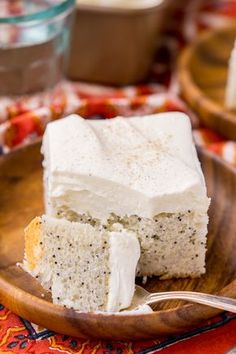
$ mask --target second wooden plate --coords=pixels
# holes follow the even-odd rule
[[[179,78],[182,94],[193,110],[198,113],[200,118],[205,126],[212,128],[226,137],[230,139],[236,140],[236,112],[226,109],[224,102],[229,58],[236,36],[236,25],[220,29],[205,33],[199,37],[200,38],[184,51],[180,59],[179,70]]]

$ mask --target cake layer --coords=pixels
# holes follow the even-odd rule
[[[206,245],[207,241],[206,237],[207,231],[208,217],[206,213],[188,210],[186,213],[163,213],[157,215],[152,219],[135,216],[125,217],[121,217],[114,214],[110,215],[103,227],[108,230],[112,231],[117,224],[122,225],[125,229],[135,233],[140,243],[141,251],[141,256],[139,262],[137,275],[142,276],[150,276],[155,275],[164,279],[176,277],[176,278],[185,277],[198,277],[205,272],[205,261]],[[94,225],[97,228],[102,227],[101,220],[92,218],[85,215],[78,215],[66,209],[59,212],[61,217],[82,223]]]
[[[129,230],[134,232],[137,236],[139,240],[141,249],[141,255],[138,267],[138,275],[143,276],[150,276],[154,275],[158,276],[162,279],[192,277],[198,277],[205,272],[205,267],[206,239],[208,218],[206,214],[188,210],[186,213],[160,214],[151,219],[134,217],[127,217],[119,221]]]
[[[144,117],[124,118],[115,118],[111,120],[85,120],[76,115],[48,124],[43,141],[44,164],[45,198],[46,210],[49,215],[57,216],[61,209],[67,209],[77,214],[85,214],[105,222],[112,213],[121,216],[137,216],[150,219],[161,213],[176,213],[194,210],[206,214],[209,205],[203,176],[193,143],[189,118],[183,113],[164,113]]]
[[[54,303],[64,305],[82,311],[117,311],[128,307],[131,303],[134,291],[136,266],[140,255],[140,248],[138,240],[134,234],[124,229],[118,224],[114,225],[112,232],[106,230],[102,227],[93,227],[88,224],[83,224],[44,216],[40,218],[35,218],[25,230],[25,257],[23,265],[24,269],[37,278],[44,287],[51,290]]]

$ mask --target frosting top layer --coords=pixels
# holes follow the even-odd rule
[[[184,113],[164,113],[141,117],[125,118],[120,117],[109,120],[85,120],[79,116],[73,115],[61,120],[48,124],[43,141],[45,175],[48,180],[46,188],[47,192],[46,201],[48,205],[48,212],[53,213],[52,209],[63,205],[79,213],[88,213],[92,216],[104,219],[111,213],[119,215],[139,215],[143,217],[150,217],[163,212],[177,212],[192,209],[206,211],[209,203],[206,197],[206,190],[203,176],[192,139],[190,120]]]

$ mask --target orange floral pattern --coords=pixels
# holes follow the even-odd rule
[[[93,341],[82,339],[74,338],[64,335],[59,335],[47,330],[40,329],[15,315],[1,305],[0,306],[0,353],[3,354],[52,354],[90,354],[108,354],[112,353],[117,354],[131,354],[140,353],[138,354],[153,353],[162,350],[164,354],[181,354],[191,352],[191,354],[201,354],[208,353],[221,354],[234,347],[236,348],[236,339],[235,335],[236,325],[236,315],[224,314],[220,317],[206,323],[200,327],[182,335],[163,338],[157,338],[153,340],[138,342],[117,342]]]

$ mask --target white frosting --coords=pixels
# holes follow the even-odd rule
[[[132,315],[145,314],[149,314],[153,312],[152,308],[148,305],[140,305],[137,309],[131,310],[127,310],[121,311],[116,313],[117,316],[117,314],[120,315]]]
[[[229,61],[228,76],[226,90],[225,103],[227,108],[231,109],[235,109],[236,107],[236,41],[235,39],[234,47],[231,53],[230,59]]]
[[[140,248],[139,243],[135,235],[122,229],[122,232],[111,232],[109,244],[110,248],[110,255],[109,259],[111,272],[109,280],[109,291],[107,307],[107,312],[119,311],[120,309],[124,309],[130,306],[133,296],[135,288],[135,280],[136,268],[140,255]]]
[[[97,314],[102,314],[105,316],[115,315],[121,315],[119,316],[125,315],[129,315],[131,316],[136,315],[143,314],[143,315],[152,313],[153,312],[152,308],[148,305],[140,305],[139,307],[133,310],[124,310],[117,312],[97,311],[93,312]],[[76,310],[77,313],[82,313],[82,311]]]
[[[192,210],[206,212],[210,202],[206,196],[205,183],[192,139],[190,120],[184,113],[173,113],[165,113],[142,117],[126,118],[116,118],[109,120],[85,120],[76,115],[48,124],[43,141],[44,162],[45,172],[46,208],[48,214],[55,215],[57,208],[64,206],[79,214],[87,213],[94,217],[105,221],[111,212],[121,216],[137,215],[150,218],[160,213],[171,213]]]
[[[137,9],[148,8],[153,6],[157,6],[161,4],[164,0],[77,0],[76,2],[78,6],[79,5],[97,6],[117,8],[121,8],[128,9],[126,8]]]

